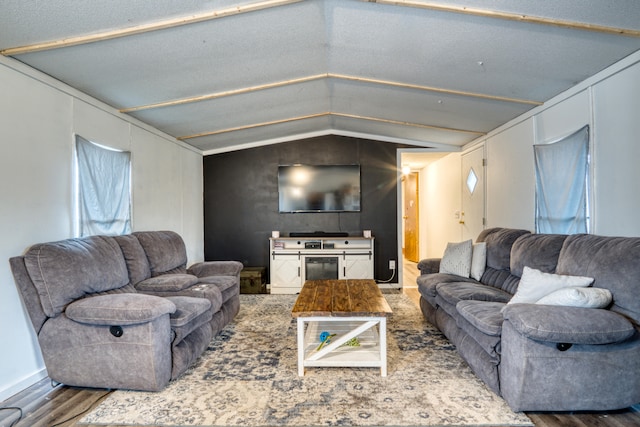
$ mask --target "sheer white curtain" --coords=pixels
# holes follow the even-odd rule
[[[574,133],[558,141],[547,144],[534,145],[536,180],[536,232],[543,233],[572,234],[589,232],[589,127],[585,126]]]
[[[81,237],[95,234],[112,235],[126,234],[131,232],[130,174],[130,153],[101,147],[79,136],[76,135],[78,207],[78,232]]]

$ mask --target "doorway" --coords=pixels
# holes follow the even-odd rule
[[[420,197],[424,197],[424,191],[428,190],[429,165],[448,155],[448,152],[425,148],[416,148],[412,149],[399,149],[397,157],[398,180],[397,185],[398,203],[397,208],[398,218],[397,225],[398,247],[398,264],[397,268],[398,284],[403,288],[417,288],[416,279],[418,275],[417,263],[423,258],[427,252],[426,240],[424,233],[426,229],[426,211],[420,211],[420,203],[424,204],[426,200],[421,201]]]
[[[403,251],[404,259],[411,262],[417,263],[419,260],[419,243],[418,239],[419,233],[419,172],[404,173],[402,178],[403,192]]]

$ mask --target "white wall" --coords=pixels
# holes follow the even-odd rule
[[[462,230],[459,223],[459,219],[455,217],[455,212],[461,210],[461,153],[452,153],[428,165],[421,174],[420,189],[421,187],[420,207],[421,217],[420,240],[422,245],[420,249],[422,258],[432,258],[442,256],[447,243],[460,241],[462,237]]]
[[[8,259],[24,252],[31,244],[73,237],[72,206],[72,170],[74,133],[103,144],[132,152],[133,230],[168,229],[181,233],[186,242],[190,262],[203,260],[203,213],[202,154],[150,127],[121,115],[115,110],[10,59],[0,58],[0,217],[0,259],[6,260],[0,264],[0,340],[4,347],[0,355],[0,402],[46,376],[35,336],[28,316],[24,310],[9,268]]]
[[[632,67],[625,69],[593,87],[593,113],[594,119],[593,134],[594,144],[593,153],[595,201],[594,208],[594,233],[606,235],[640,236],[640,196],[637,189],[640,179],[640,62]]]
[[[519,228],[532,230],[534,222],[534,194],[535,188],[533,154],[533,121],[529,119],[492,137],[486,139],[485,143],[487,160],[486,175],[486,228],[499,227]]]

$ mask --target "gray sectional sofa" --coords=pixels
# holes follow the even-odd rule
[[[483,231],[476,240],[486,244],[486,264],[480,280],[439,271],[441,259],[422,260],[418,266],[422,274],[417,278],[421,309],[426,319],[442,331],[473,370],[493,391],[502,396],[514,411],[551,411],[610,410],[628,407],[640,402],[640,238],[609,237],[592,235],[555,235],[533,234],[528,231],[502,228],[492,228]],[[534,301],[510,303],[520,287],[524,294],[523,274],[527,273],[527,289],[535,289],[540,283],[530,279],[532,271],[537,271],[537,277],[571,279],[588,278],[593,292],[608,293],[612,300],[603,307],[595,308],[555,302],[547,297]]]
[[[11,258],[10,262],[15,281],[36,332],[49,377],[54,381],[68,385],[99,388],[113,388],[157,391],[182,374],[206,349],[212,337],[234,318],[239,309],[239,281],[242,264],[235,261],[219,261],[198,263],[187,268],[186,248],[182,239],[177,233],[169,231],[150,231],[121,236],[94,236],[33,245],[21,256]]]

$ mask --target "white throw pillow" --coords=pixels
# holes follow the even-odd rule
[[[536,301],[536,304],[553,305],[568,306],[590,308],[605,308],[612,302],[612,293],[607,289],[593,288],[569,287],[558,290],[547,295]]]
[[[467,241],[456,243],[448,243],[441,261],[439,272],[444,273],[452,274],[468,278],[471,270],[472,250],[472,240],[467,240]]]
[[[557,290],[569,287],[586,287],[590,286],[594,279],[590,277],[562,275],[547,273],[525,266],[516,293],[507,304],[522,303],[534,303],[543,297]]]
[[[473,244],[472,253],[472,260],[471,265],[470,276],[476,280],[480,280],[485,270],[486,264],[486,242],[481,242],[479,243]]]

